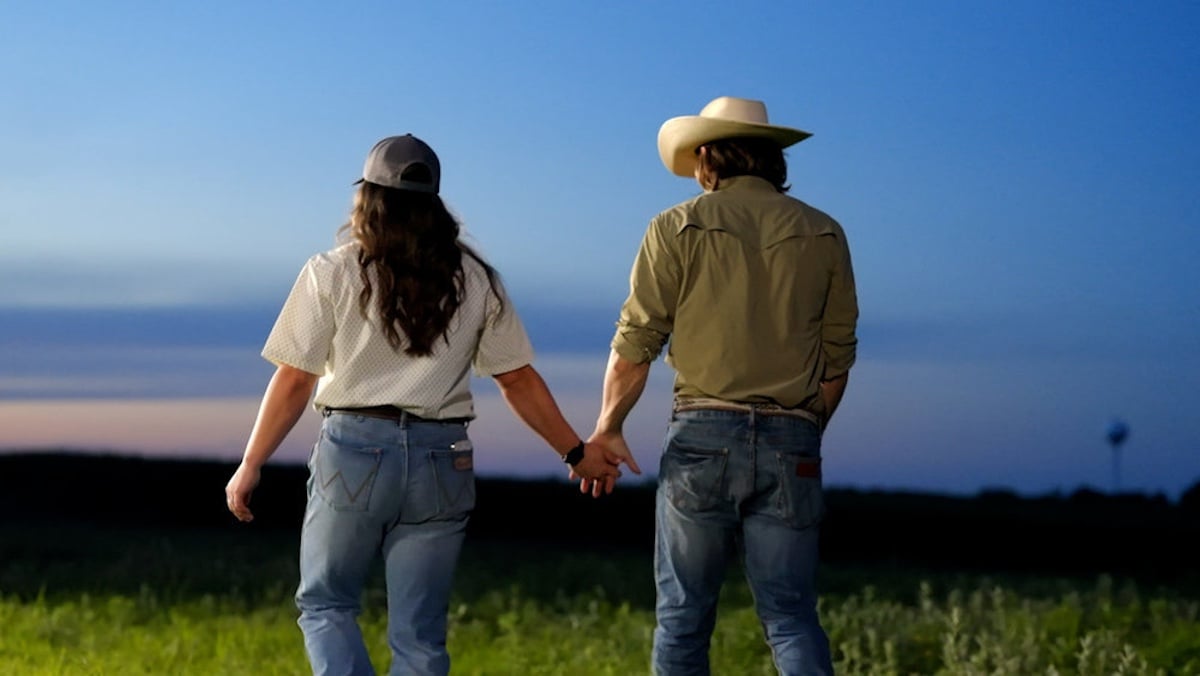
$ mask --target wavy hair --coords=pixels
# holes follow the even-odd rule
[[[697,179],[706,190],[715,190],[721,179],[741,175],[752,175],[768,180],[779,193],[785,193],[791,188],[787,184],[787,166],[783,151],[777,142],[763,138],[740,137],[716,140],[701,145],[708,151],[702,154],[697,147]]]
[[[410,356],[431,356],[436,339],[446,338],[451,320],[463,301],[465,288],[462,255],[468,255],[480,263],[486,272],[491,290],[503,307],[503,297],[498,288],[498,273],[475,252],[459,240],[460,226],[437,194],[391,188],[364,181],[359,185],[348,222],[339,230],[339,234],[348,233],[358,245],[358,260],[363,287],[358,299],[359,308],[365,317],[372,298],[382,321],[382,330],[393,348],[398,349],[407,341],[403,351]],[[406,171],[402,179],[423,182],[431,181],[428,169],[422,165],[415,165]]]

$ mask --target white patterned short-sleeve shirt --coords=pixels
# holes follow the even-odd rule
[[[462,303],[451,320],[446,339],[436,339],[431,356],[414,357],[404,353],[405,343],[394,349],[385,338],[374,302],[369,303],[365,319],[357,302],[362,288],[356,244],[347,244],[308,259],[280,313],[262,351],[262,356],[276,365],[285,364],[320,376],[314,401],[315,407],[346,408],[393,405],[425,418],[474,418],[469,382],[471,366],[477,375],[488,376],[508,372],[532,363],[533,353],[529,338],[510,300],[498,286],[499,297],[493,293],[484,268],[471,256],[463,254],[464,290]]]

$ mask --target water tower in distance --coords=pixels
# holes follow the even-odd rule
[[[1120,492],[1120,447],[1128,437],[1130,432],[1129,427],[1126,423],[1118,419],[1113,419],[1107,429],[1107,438],[1112,449],[1112,454],[1113,486],[1112,491],[1114,495]]]

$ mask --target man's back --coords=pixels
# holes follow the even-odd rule
[[[709,397],[732,401],[774,403],[790,408],[799,407],[822,413],[818,381],[849,369],[853,356],[856,303],[848,249],[841,225],[824,213],[775,190],[766,180],[742,175],[722,181],[721,187],[662,212],[652,222],[633,274],[631,295],[622,314],[622,325],[635,331],[640,319],[666,319],[671,337],[667,361],[677,370],[676,393],[682,397]]]

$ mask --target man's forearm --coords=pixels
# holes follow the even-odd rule
[[[620,432],[626,418],[639,399],[644,389],[650,368],[650,362],[636,363],[623,358],[614,350],[610,355],[604,379],[601,411],[597,423],[596,432],[606,434]]]
[[[848,380],[849,373],[847,372],[831,380],[820,382],[820,392],[825,408],[825,424],[829,422],[840,403],[844,395]]]

